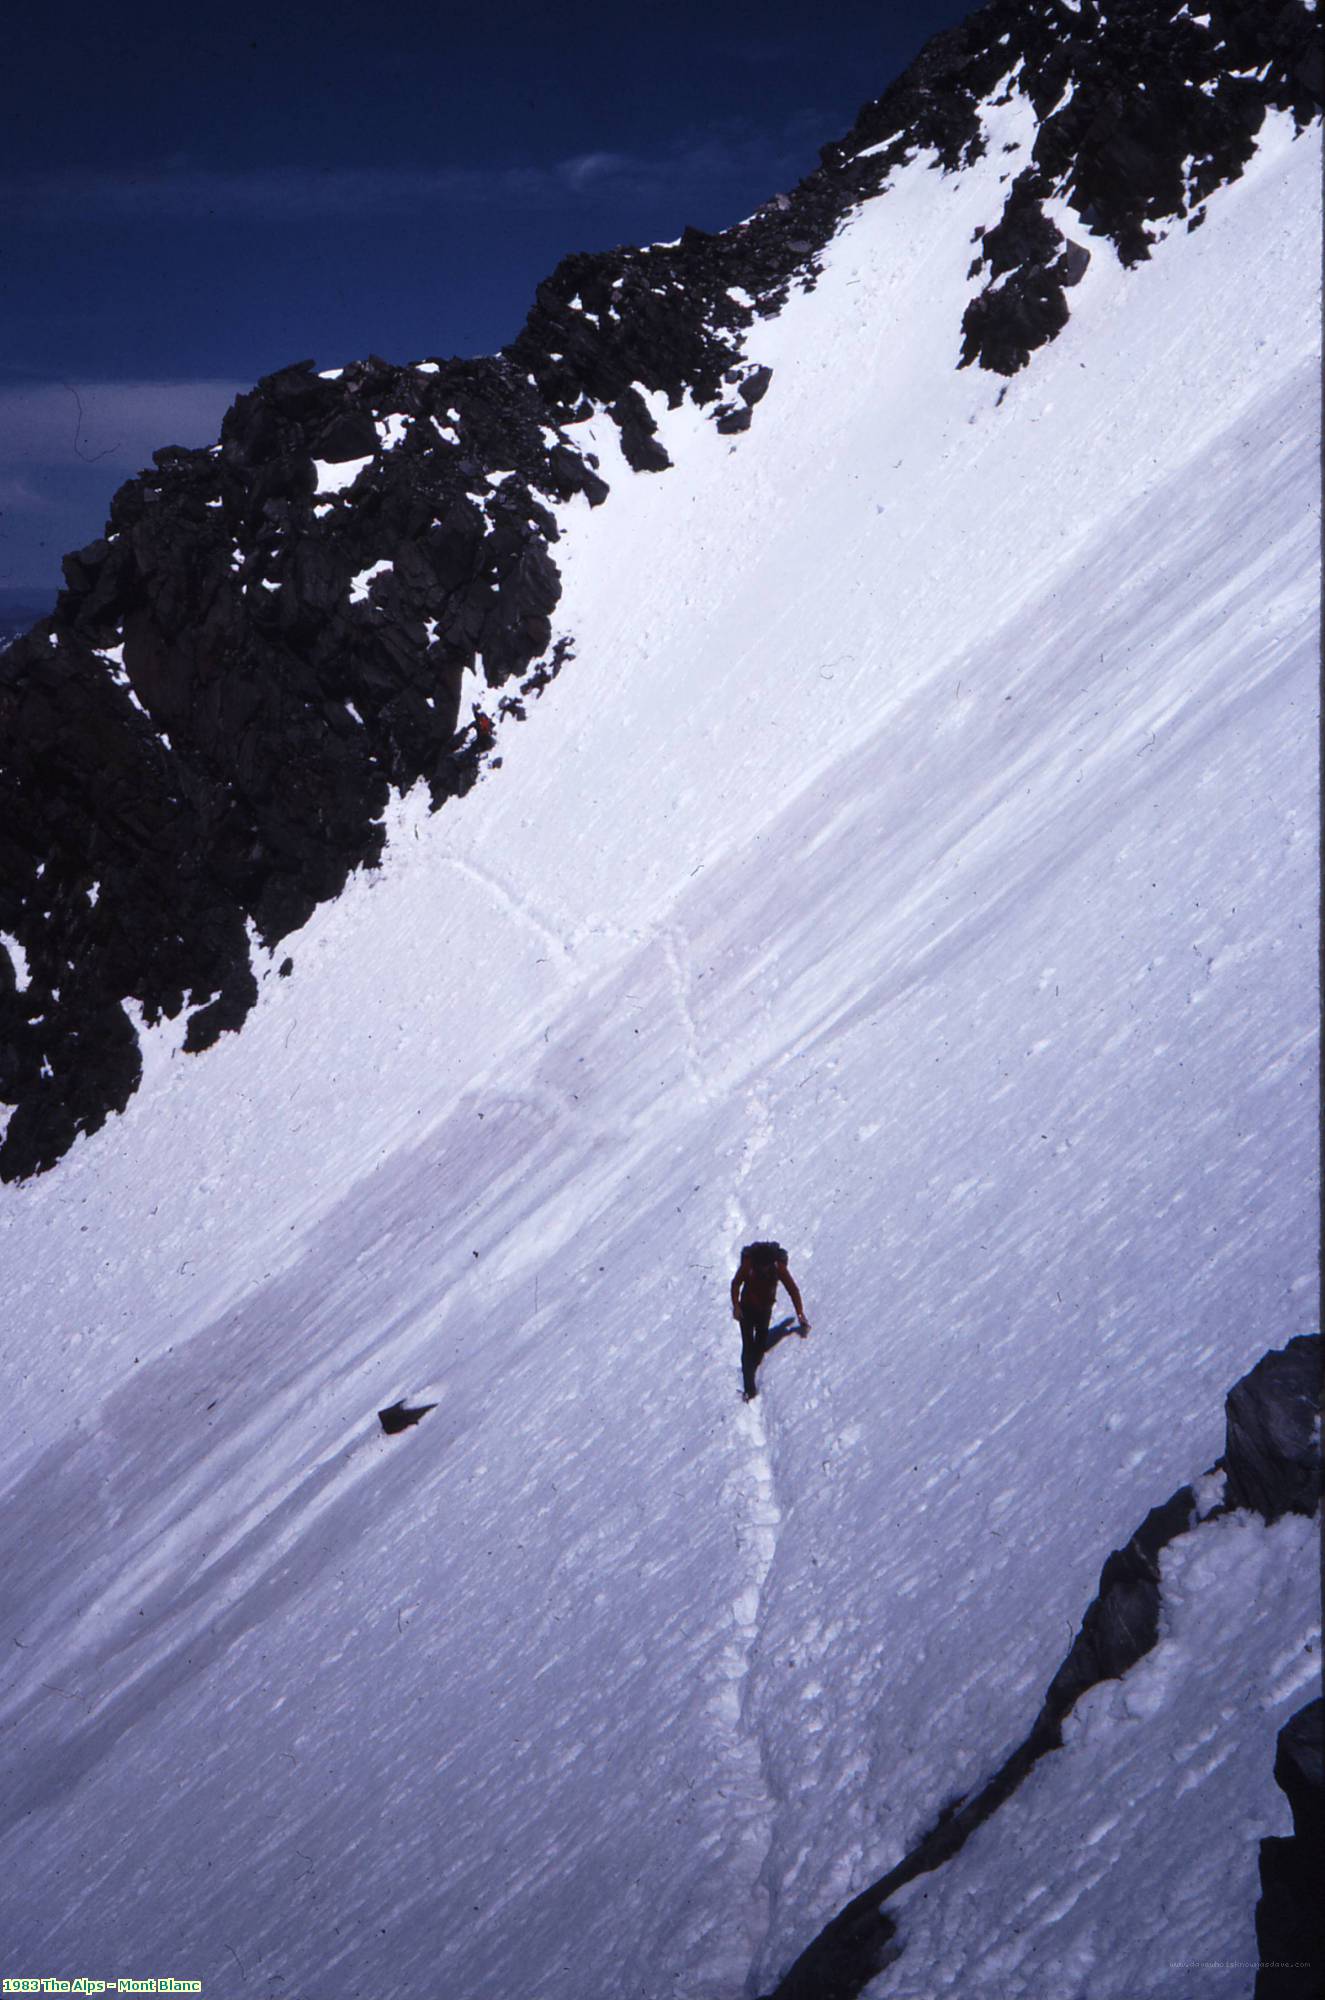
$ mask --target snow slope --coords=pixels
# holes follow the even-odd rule
[[[4,1190],[11,1446],[3,1502],[3,1974],[191,1975],[210,1993],[724,1999],[765,1990],[845,1897],[878,1875],[1025,1731],[1112,1545],[1221,1448],[1223,1393],[1260,1352],[1315,1323],[1317,138],[1272,118],[1251,171],[1130,273],[1098,242],[1065,333],[1009,384],[953,366],[973,229],[998,213],[1005,146],[1024,146],[1032,114],[1014,92],[977,167],[942,179],[916,159],[829,246],[823,277],[748,341],[774,378],[753,430],[733,442],[688,409],[655,411],[674,471],[632,477],[604,420],[590,426],[613,502],[563,510],[561,625],[577,655],[461,811],[398,807],[386,864],[309,922],[246,1032],[195,1065],[150,1032],[151,1076],[124,1116],[35,1185]],[[1211,1524],[1183,1576],[1200,1595],[1170,1649],[1082,1703],[1067,1745],[1016,1798],[1019,1876],[1041,1930],[1029,1956],[989,1923],[1009,1880],[1000,1815],[940,1877],[908,1891],[905,1951],[879,1993],[1185,1994],[1247,1991],[1256,1836],[1288,1828],[1270,1766],[1317,1610],[1301,1529]],[[760,1232],[788,1241],[815,1331],[769,1357],[760,1402],[743,1408],[725,1288],[739,1242]],[[1180,1810],[1156,1805],[1144,1743],[1187,1749],[1212,1724],[1237,1729],[1236,1755],[1188,1755]],[[382,1437],[373,1412],[403,1393],[439,1407],[400,1439]],[[1133,1831],[1129,1869],[1096,1868]]]

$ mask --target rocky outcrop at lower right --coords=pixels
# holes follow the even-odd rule
[[[1102,1681],[1122,1677],[1158,1643],[1160,1627],[1162,1551],[1201,1522],[1235,1510],[1250,1510],[1271,1523],[1290,1512],[1312,1516],[1319,1502],[1321,1475],[1320,1429],[1321,1337],[1310,1334],[1266,1354],[1226,1398],[1226,1446],[1216,1468],[1225,1471],[1225,1498],[1202,1514],[1194,1487],[1186,1485],[1148,1515],[1125,1546],[1106,1558],[1098,1588],[1028,1734],[981,1788],[949,1805],[901,1862],[845,1905],[816,1936],[765,2000],[853,2000],[905,1948],[887,1904],[905,1885],[951,1860],[973,1832],[1003,1805],[1042,1757],[1063,1747],[1063,1721],[1082,1695]],[[1319,2000],[1325,1955],[1320,1938],[1318,1880],[1325,1833],[1322,1822],[1321,1707],[1319,1700],[1295,1716],[1281,1733],[1274,1774],[1293,1806],[1295,1835],[1261,1842],[1262,1898],[1256,1914],[1262,1961],[1254,2000]]]
[[[1279,1734],[1274,1776],[1293,1808],[1293,1836],[1268,1838],[1261,1841],[1260,1867],[1262,1894],[1255,1918],[1260,1961],[1254,2000],[1318,2000],[1325,1987],[1325,1899],[1321,1895],[1322,1861],[1325,1857],[1325,1780],[1322,1747],[1325,1700],[1319,1697],[1292,1717]]]

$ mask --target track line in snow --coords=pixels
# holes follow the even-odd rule
[[[696,1097],[706,1105],[715,1102],[715,1092],[706,1075],[701,1053],[699,1037],[690,999],[691,976],[687,941],[683,932],[672,925],[659,933],[681,1026],[683,1053],[686,1074]]]
[[[518,922],[533,931],[547,943],[558,961],[564,964],[572,955],[572,947],[563,935],[497,878],[478,865],[452,854],[441,857],[442,863],[463,875],[500,904]]]
[[[762,1404],[758,1399],[739,1408],[733,1434],[744,1449],[723,1488],[723,1504],[732,1510],[739,1587],[731,1605],[732,1629],[718,1665],[722,1683],[711,1710],[727,1742],[726,1794],[732,1818],[732,1848],[738,1858],[734,1872],[749,1885],[739,1902],[735,1927],[745,1951],[742,1992],[752,1992],[750,1968],[756,1963],[772,1918],[766,1866],[774,1844],[776,1804],[764,1742],[748,1713],[746,1700],[752,1665],[762,1636],[766,1590],[777,1552],[782,1510],[777,1497],[773,1462]],[[724,1240],[718,1256],[731,1259],[753,1225],[740,1195],[757,1163],[772,1141],[773,1123],[765,1092],[758,1085],[747,1092],[746,1103],[752,1127],[724,1213]]]

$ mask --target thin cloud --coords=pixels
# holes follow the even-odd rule
[[[54,503],[27,479],[21,476],[0,475],[0,515],[7,512],[48,513],[54,511]]]
[[[218,379],[177,382],[64,382],[0,389],[0,462],[9,470],[17,466],[58,466],[133,471],[150,462],[152,451],[166,445],[205,446],[215,442],[224,412],[246,384]]]
[[[76,218],[128,222],[168,218],[278,224],[319,219],[414,214],[445,208],[559,207],[568,202],[669,197],[747,180],[751,174],[781,174],[792,159],[803,171],[800,149],[786,128],[779,135],[725,132],[685,138],[655,156],[593,150],[546,165],[427,168],[262,168],[224,172],[178,163],[110,173],[76,172],[9,175],[0,180],[0,203],[29,223],[64,223]]]

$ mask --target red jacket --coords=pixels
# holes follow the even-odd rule
[[[775,1302],[779,1282],[786,1288],[798,1317],[803,1320],[805,1316],[801,1296],[787,1264],[757,1265],[751,1260],[743,1258],[732,1280],[731,1296],[734,1313],[771,1311]]]

